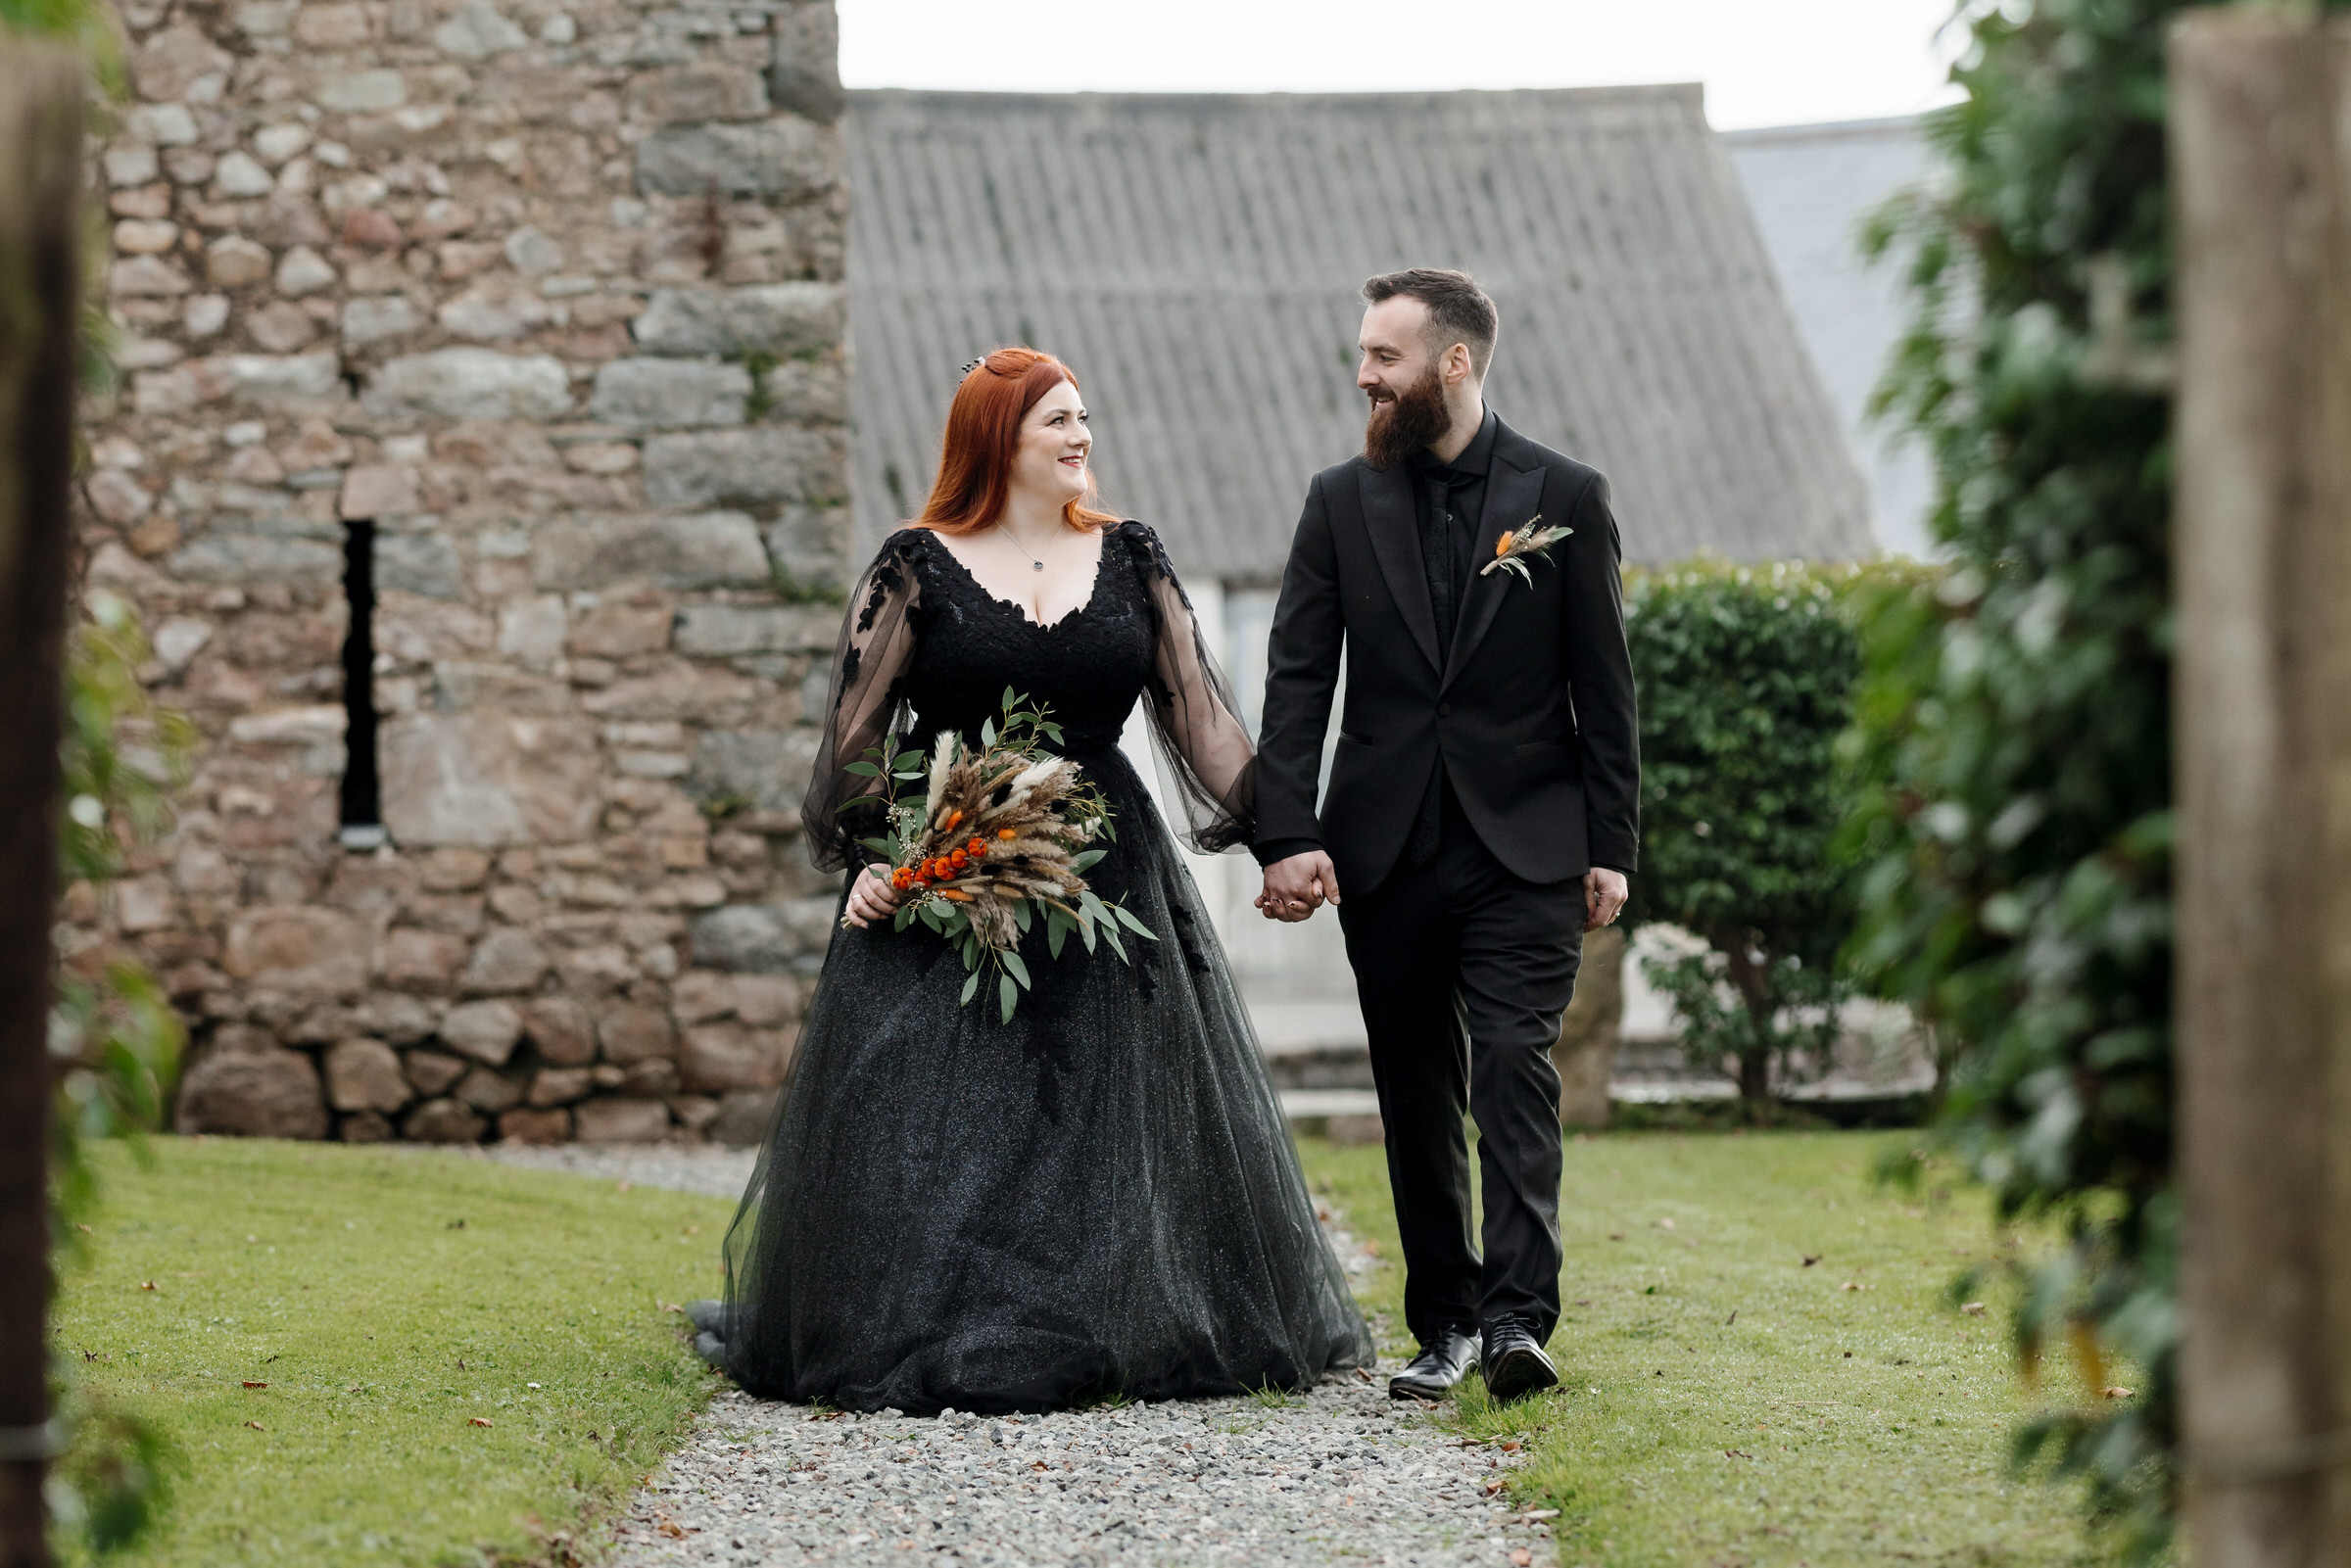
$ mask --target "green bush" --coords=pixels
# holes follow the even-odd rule
[[[1943,171],[1935,194],[1898,203],[1875,224],[1877,245],[1906,251],[1919,318],[1887,379],[1881,404],[1929,445],[1940,476],[1934,529],[1951,562],[1946,577],[1879,595],[1864,616],[1864,668],[1849,757],[1859,788],[1843,846],[1859,865],[1856,972],[1932,1022],[1955,1054],[1942,1143],[1995,1191],[2002,1215],[2053,1221],[2067,1240],[2055,1254],[2027,1263],[2015,1333],[2027,1368],[2062,1344],[2094,1381],[2117,1353],[2135,1364],[2135,1397],[2055,1409],[2020,1433],[2019,1456],[2087,1480],[2093,1506],[2141,1561],[2165,1551],[2177,1491],[2172,1081],[2170,412],[2161,371],[2171,317],[2163,42],[2175,0],[2021,0],[1960,11],[1972,38],[1954,76],[1966,99],[1931,121]]]
[[[1839,595],[1853,574],[1784,563],[1752,568],[1702,561],[1661,573],[1636,575],[1627,587],[1627,630],[1641,708],[1643,860],[1627,921],[1672,923],[1703,939],[1705,950],[1649,964],[1648,973],[1684,1020],[1684,1048],[1694,1065],[1730,1075],[1752,1113],[1781,1085],[1822,1069],[1838,1035],[1838,1006],[1849,995],[1836,961],[1849,930],[1848,902],[1829,849],[1842,808],[1834,774],[1833,746],[1848,720],[1858,652]]]

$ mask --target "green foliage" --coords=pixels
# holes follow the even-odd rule
[[[119,96],[121,88],[122,41],[109,7],[95,0],[0,0],[0,33],[51,40],[76,48],[88,61],[98,82],[110,96]]]
[[[60,821],[61,879],[103,886],[122,874],[129,849],[153,843],[171,825],[170,791],[184,784],[194,731],[184,716],[157,706],[136,677],[150,650],[127,604],[103,594],[91,595],[89,617],[73,627],[68,645],[64,731],[60,740],[64,807]],[[100,1196],[94,1146],[100,1139],[132,1138],[161,1125],[185,1036],[183,1024],[152,974],[131,956],[72,955],[59,971],[48,1033],[58,1078],[52,1136],[51,1197],[54,1233],[68,1262],[87,1263],[86,1221]],[[68,1437],[50,1488],[58,1527],[97,1556],[126,1548],[156,1524],[168,1497],[170,1445],[150,1423],[76,1383],[68,1360],[60,1356],[53,1397]]]
[[[1955,1053],[1941,1137],[1996,1194],[2001,1213],[2047,1218],[2065,1237],[2054,1255],[2022,1266],[2017,1344],[2029,1366],[2062,1341],[2092,1360],[2120,1352],[2140,1367],[2138,1399],[2060,1407],[2022,1433],[2020,1451],[2088,1480],[2094,1507],[2140,1561],[2163,1553],[2176,1497],[2176,1205],[2172,1181],[2169,407],[2152,373],[2171,322],[2163,42],[2176,0],[2035,0],[1962,9],[1972,43],[1954,76],[1967,98],[1933,121],[1944,174],[1936,193],[1899,202],[1875,222],[1874,245],[1905,254],[1919,316],[1881,392],[1881,405],[1926,441],[1940,473],[1934,528],[1951,562],[1945,577],[1879,594],[1865,611],[1865,665],[1849,760],[1861,784],[1844,847],[1859,865],[1860,929],[1850,957],[1875,988],[1928,1019]],[[2093,326],[2092,293],[2129,304],[2123,328]]]
[[[1808,1068],[1823,1065],[1838,1033],[1837,1007],[1847,995],[1836,959],[1849,927],[1847,901],[1828,848],[1842,809],[1834,772],[1833,743],[1847,722],[1857,654],[1838,593],[1853,576],[1785,563],[1753,568],[1701,562],[1630,581],[1627,601],[1628,638],[1641,702],[1643,866],[1632,885],[1631,922],[1669,921],[1703,939],[1705,950],[1651,964],[1649,974],[1685,1020],[1685,1047],[1694,1062],[1732,1075],[1751,1109]]]

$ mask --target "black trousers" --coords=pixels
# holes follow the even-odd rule
[[[1507,1312],[1531,1319],[1539,1339],[1547,1339],[1559,1317],[1561,1254],[1556,1213],[1562,1171],[1558,1074],[1550,1056],[1579,967],[1585,903],[1581,879],[1541,886],[1516,878],[1494,859],[1445,789],[1440,839],[1434,856],[1418,866],[1399,866],[1368,895],[1348,895],[1338,907],[1367,1026],[1404,1256],[1406,1324],[1423,1344],[1446,1325],[1472,1328]],[[1476,1121],[1483,1201],[1483,1256],[1473,1242],[1464,1111]]]

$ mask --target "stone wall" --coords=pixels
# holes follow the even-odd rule
[[[88,583],[138,605],[156,649],[148,680],[202,730],[195,779],[175,836],[105,897],[75,888],[67,910],[84,958],[122,942],[163,974],[196,1033],[178,1116],[182,1128],[366,1141],[752,1136],[789,1061],[803,990],[829,929],[832,890],[805,866],[793,820],[848,563],[843,193],[831,0],[639,4],[623,0],[124,0],[133,98],[99,152],[116,251],[107,285],[123,385],[89,421]],[[382,832],[344,830],[346,543],[353,522],[371,524]]]

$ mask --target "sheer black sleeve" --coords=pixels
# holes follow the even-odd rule
[[[1156,535],[1144,524],[1130,521],[1119,525],[1119,536],[1132,556],[1154,617],[1156,636],[1153,675],[1144,699],[1171,805],[1180,807],[1184,820],[1177,833],[1191,848],[1210,853],[1245,847],[1255,832],[1255,750],[1231,691],[1202,636],[1194,611]]]
[[[810,858],[819,871],[840,872],[863,858],[856,839],[882,831],[882,813],[860,801],[882,794],[886,780],[848,771],[849,765],[866,759],[869,749],[901,728],[905,679],[916,645],[921,585],[916,565],[919,541],[903,530],[889,539],[852,591],[840,639],[828,694],[823,736],[801,813]]]

